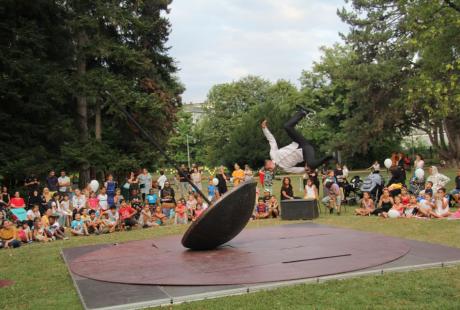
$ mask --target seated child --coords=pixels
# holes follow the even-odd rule
[[[154,188],[150,189],[149,193],[146,197],[146,199],[149,205],[154,206],[157,204],[158,199],[158,195],[156,194]]]
[[[91,192],[90,197],[87,201],[88,207],[89,208],[92,210],[98,210],[99,208],[99,199],[97,197],[95,192]]]
[[[121,203],[120,208],[118,211],[120,216],[120,220],[122,227],[122,228],[126,228],[127,230],[131,230],[133,226],[137,226],[137,220],[136,222],[135,216],[137,213],[136,209],[135,209],[129,205],[123,200]]]
[[[305,190],[304,199],[309,200],[318,200],[318,192],[316,187],[313,183],[311,179],[308,179],[305,186]]]
[[[374,203],[371,197],[369,192],[364,192],[363,195],[363,197],[360,202],[360,208],[355,209],[355,214],[358,215],[363,216],[367,216],[369,215],[375,210]]]
[[[59,218],[59,215],[58,214],[54,214],[50,217],[49,218],[49,225],[48,230],[51,234],[53,239],[62,239],[66,240],[68,239],[65,235],[65,231],[63,227],[61,227],[57,219]]]
[[[33,235],[31,230],[28,224],[28,221],[25,221],[18,223],[18,238],[24,243],[32,243],[33,241]]]
[[[98,235],[101,233],[102,233],[104,227],[102,223],[96,215],[96,211],[94,210],[90,210],[89,215],[89,217],[85,222],[87,229],[88,233],[90,234],[94,234]]]
[[[394,203],[391,209],[387,212],[382,212],[381,215],[385,218],[389,218],[387,217],[393,218],[397,218],[402,216],[405,208],[401,201],[401,199],[400,195],[394,197]]]
[[[42,222],[37,218],[38,219],[35,219],[33,228],[33,238],[35,241],[42,242],[47,242],[52,240],[50,239],[49,239],[45,231],[45,229]]]
[[[415,194],[411,195],[410,196],[410,200],[409,204],[405,207],[404,214],[405,217],[409,218],[414,216],[418,213],[418,209],[417,198]]]
[[[419,201],[423,199],[424,199],[425,196],[423,196],[427,193],[431,194],[431,196],[433,196],[433,192],[432,188],[433,184],[431,181],[429,181],[425,183],[425,187],[424,190],[420,191],[419,196]]]
[[[85,222],[82,220],[80,212],[75,214],[75,219],[72,221],[71,226],[71,231],[72,235],[78,236],[85,235],[89,235],[87,229]]]
[[[167,219],[166,215],[162,212],[162,208],[159,206],[158,205],[155,209],[155,211],[152,217],[152,219],[156,224],[160,226],[164,224]]]
[[[203,204],[197,203],[196,207],[193,213],[193,216],[192,221],[196,221],[199,217],[204,211],[203,206]]]
[[[103,218],[104,225],[108,231],[110,233],[115,232],[119,223],[119,214],[116,210],[116,205],[111,205],[108,210],[103,213],[104,219]]]
[[[197,202],[194,195],[193,194],[189,194],[186,204],[187,210],[188,220],[192,221],[193,214],[195,210]]]
[[[433,210],[434,205],[432,201],[432,195],[430,191],[426,191],[423,197],[424,198],[419,201],[418,211],[417,215],[420,217],[430,217],[432,213],[432,208]]]
[[[449,202],[447,198],[446,197],[446,189],[444,188],[439,188],[435,196],[435,208],[433,214],[432,212],[432,217],[437,218],[445,218],[450,217],[451,213],[449,209]]]
[[[138,222],[141,227],[146,228],[156,225],[156,223],[152,220],[152,216],[149,205],[147,203],[143,208],[139,217],[139,218]]]
[[[187,224],[188,220],[186,202],[184,198],[180,199],[175,209],[175,218],[174,223],[177,224]]]
[[[256,219],[264,219],[269,218],[269,215],[267,206],[265,203],[263,198],[261,196],[258,200],[258,204],[256,205],[255,216]]]
[[[277,218],[280,214],[280,207],[278,202],[275,196],[273,194],[270,199],[268,203],[268,210],[269,216],[271,216],[273,218]]]

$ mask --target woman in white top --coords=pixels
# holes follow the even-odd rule
[[[436,193],[440,188],[444,188],[446,184],[450,181],[450,178],[440,173],[439,172],[436,166],[432,166],[429,171],[430,175],[427,179],[427,181],[432,182],[433,186],[432,185],[433,193]]]
[[[311,200],[318,200],[318,191],[316,187],[313,183],[311,179],[308,179],[305,188],[305,192],[304,199]]]
[[[424,167],[424,161],[422,155],[418,154],[416,154],[416,158],[414,162],[414,170],[419,169],[417,168],[423,169]]]
[[[197,167],[193,167],[195,168],[192,168],[192,172],[190,177],[191,177],[192,182],[200,189],[198,190],[202,190],[202,176],[198,168]]]

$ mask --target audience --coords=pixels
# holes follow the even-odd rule
[[[146,168],[139,175],[132,171],[121,188],[110,173],[98,192],[93,192],[89,185],[82,189],[72,188],[70,179],[63,170],[59,179],[52,170],[43,183],[46,187],[40,188],[40,180],[34,176],[27,177],[25,184],[27,192],[26,198],[21,197],[20,191],[16,191],[11,198],[7,187],[2,187],[0,199],[0,247],[10,248],[33,242],[47,242],[59,239],[68,239],[68,235],[77,236],[97,235],[136,228],[146,228],[168,224],[187,224],[198,219],[209,206],[202,197],[187,186],[183,186],[185,197],[177,197],[174,189],[162,169],[158,180],[154,180]],[[445,187],[450,179],[439,172],[435,165],[430,168],[428,178],[413,175],[407,189],[404,179],[405,170],[410,168],[408,161],[402,154],[396,154],[392,157],[391,178],[387,187],[382,189],[384,181],[378,170],[380,169],[378,162],[374,163],[370,179],[373,189],[362,190],[362,199],[358,200],[359,206],[354,213],[360,216],[378,215],[384,218],[439,218],[460,219],[460,211],[452,212],[450,208],[458,205],[460,197],[460,168],[455,179],[455,188],[447,194]],[[322,201],[332,214],[335,209],[337,214],[341,213],[342,200],[346,202],[349,191],[342,192],[341,187],[351,186],[347,179],[349,171],[338,164],[335,170],[323,170],[323,196]],[[272,165],[265,165],[259,172],[260,180],[263,196],[256,199],[254,210],[253,219],[279,218],[281,209],[277,199],[272,193],[275,172]],[[207,187],[209,200],[214,201],[227,191],[227,178],[224,167],[220,167],[215,175],[218,184],[211,175]],[[303,199],[320,201],[319,189],[319,179],[317,170],[312,171],[307,168],[304,178]],[[282,178],[279,199],[284,200],[298,199],[295,195],[291,178],[286,176]],[[232,175],[234,186],[253,177],[252,171],[247,164],[244,171],[235,163],[235,170]],[[198,167],[194,166],[192,176],[197,186],[201,188],[203,178]],[[423,168],[425,163],[422,156],[417,155],[413,167],[417,169]]]

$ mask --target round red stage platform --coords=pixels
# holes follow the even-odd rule
[[[403,241],[397,239],[374,234],[353,231],[326,227],[319,228],[314,223],[310,229],[304,225],[288,225],[259,229],[247,229],[231,242],[215,250],[203,251],[191,251],[181,247],[179,235],[150,240],[136,241],[106,247],[79,257],[70,263],[71,271],[83,277],[103,281],[134,284],[174,285],[213,285],[246,284],[301,279],[349,272],[383,264],[397,259],[406,254],[410,249]]]

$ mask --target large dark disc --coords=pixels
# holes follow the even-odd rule
[[[213,249],[229,241],[239,234],[244,229],[254,211],[257,182],[253,181],[247,181],[225,194],[210,207],[194,222],[191,225],[185,233],[182,239],[182,245],[193,250],[208,250]]]

